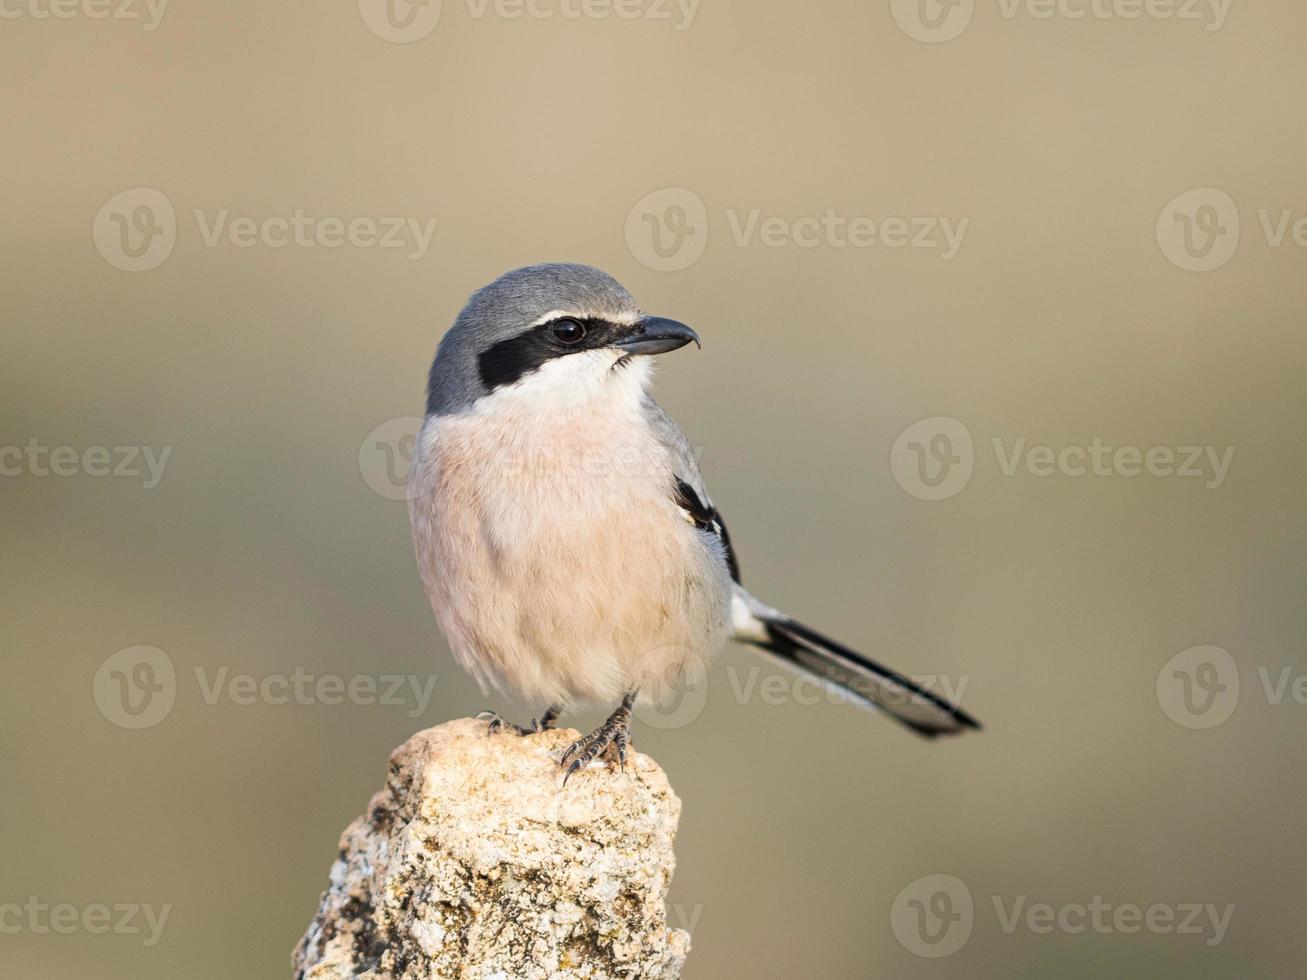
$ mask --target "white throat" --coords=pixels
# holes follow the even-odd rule
[[[652,375],[651,359],[643,356],[629,357],[619,350],[602,349],[582,352],[554,358],[524,377],[480,399],[473,408],[476,414],[581,411],[592,413],[628,411],[642,406]]]

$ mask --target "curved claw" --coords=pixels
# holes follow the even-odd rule
[[[564,752],[560,759],[560,764],[566,764],[569,758],[575,753],[584,750],[595,737],[595,733],[591,733],[572,743]]]
[[[564,776],[562,786],[565,788],[572,774],[582,767],[582,760],[578,759],[569,766]]]
[[[564,788],[572,774],[588,765],[609,748],[615,748],[623,772],[625,771],[626,751],[630,741],[629,730],[631,707],[635,695],[632,693],[623,699],[623,703],[602,726],[568,746],[560,759],[560,765],[567,767],[563,782]]]
[[[532,719],[531,727],[523,727],[507,721],[495,711],[489,710],[482,711],[475,715],[475,720],[488,721],[487,735],[491,735],[499,731],[507,729],[521,736],[536,734],[552,729],[556,720],[559,716],[560,710],[557,706],[552,706],[546,712],[542,718]]]
[[[491,711],[483,711],[474,716],[476,720],[488,722],[486,734],[486,737],[490,737],[503,726],[503,720],[499,715]]]
[[[479,713],[475,716],[475,720],[483,720],[488,722],[487,731],[487,738],[502,730],[508,730],[520,736],[531,734],[540,729],[527,729],[507,721],[496,712],[487,710]]]

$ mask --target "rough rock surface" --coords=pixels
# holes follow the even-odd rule
[[[573,776],[564,790],[557,758],[579,733],[562,729],[523,738],[506,733],[487,737],[485,722],[461,719],[418,733],[392,754],[387,784],[345,832],[318,912],[293,955],[296,980],[413,980],[433,978],[468,980],[677,979],[690,945],[686,932],[667,928],[664,900],[674,866],[673,843],[681,806],[661,769],[647,756],[630,752],[625,773],[597,763]]]

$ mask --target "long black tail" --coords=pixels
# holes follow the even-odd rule
[[[736,612],[736,634],[738,639],[768,651],[783,660],[849,692],[860,702],[881,709],[903,725],[928,738],[980,729],[980,724],[965,711],[899,673],[877,663],[811,628],[765,606],[741,589],[737,595]]]

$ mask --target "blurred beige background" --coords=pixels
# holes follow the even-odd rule
[[[854,708],[817,702],[747,650],[732,649],[681,705],[645,714],[634,739],[665,766],[685,803],[671,918],[694,929],[688,977],[1269,977],[1301,974],[1304,885],[1302,739],[1307,716],[1292,683],[1305,670],[1303,444],[1307,277],[1304,109],[1306,8],[1288,0],[1188,6],[1099,1],[1101,17],[1072,5],[733,2],[588,8],[578,19],[456,0],[435,6],[176,1],[133,20],[12,0],[0,29],[5,78],[0,390],[4,684],[0,684],[0,974],[14,977],[279,978],[325,884],[338,833],[382,783],[387,753],[413,731],[488,705],[450,658],[422,595],[392,477],[436,342],[469,292],[508,268],[539,260],[589,261],[620,277],[648,309],[693,323],[706,345],[663,360],[658,395],[696,444],[753,591],[908,672],[943,677],[987,726],[983,735],[930,745]],[[1133,473],[1128,453],[1099,477],[1074,465],[1096,436],[1112,447],[1235,447],[1223,478]],[[1110,906],[1234,907],[1219,942],[1205,912],[1190,931],[1073,927],[1095,895]],[[405,223],[401,248],[376,247],[356,222],[353,244],[274,247],[299,208],[329,242],[355,218],[437,220],[427,248]],[[896,217],[967,222],[959,248],[895,246]],[[361,685],[343,704],[277,702],[297,670]],[[100,931],[94,905],[147,905],[165,924]],[[103,476],[94,447],[136,447],[138,475]],[[368,699],[365,686],[392,674],[431,691]],[[877,243],[841,247],[840,223],[855,220]],[[1047,933],[1023,911],[1040,902],[1062,916]],[[58,932],[31,902],[74,908]],[[1012,452],[1049,446],[1005,475]],[[143,449],[167,461],[152,487]],[[914,429],[938,416],[966,429]],[[489,701],[523,719],[535,707]]]

